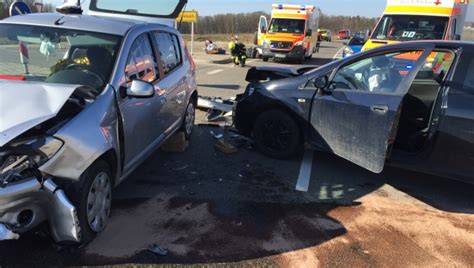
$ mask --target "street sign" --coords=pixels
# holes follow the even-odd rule
[[[194,11],[185,11],[181,12],[177,18],[175,19],[179,22],[181,21],[184,22],[197,22],[198,18],[198,12],[193,10]]]
[[[31,10],[29,6],[24,2],[21,2],[17,1],[13,3],[12,3],[9,10],[10,16],[22,15],[31,13]]]

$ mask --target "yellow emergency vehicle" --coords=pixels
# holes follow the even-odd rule
[[[270,58],[295,60],[302,64],[306,58],[311,58],[313,54],[317,51],[317,31],[319,24],[320,10],[312,5],[300,5],[278,4],[273,4],[271,18],[269,24],[265,16],[260,17],[257,41],[257,48],[262,57],[263,61],[268,61]]]
[[[425,40],[460,40],[463,30],[470,0],[388,0],[386,8],[370,38],[366,43],[362,50],[363,51],[383,45],[396,43],[404,41]]]

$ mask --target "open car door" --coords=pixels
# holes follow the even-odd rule
[[[263,16],[260,16],[258,28],[258,40],[256,45],[263,45],[263,41],[266,33],[267,33],[268,29],[268,22],[266,17],[262,15]]]
[[[187,0],[142,0],[128,1],[106,0],[90,0],[89,11],[89,15],[106,15],[147,21],[158,22],[163,22],[165,21],[172,22],[176,19],[187,3]]]
[[[388,147],[395,139],[401,108],[401,104],[418,72],[424,65],[426,60],[433,48],[415,44],[407,48],[372,52],[364,54],[346,63],[333,72],[329,79],[328,88],[322,93],[317,93],[313,99],[310,122],[315,131],[313,139],[315,143],[330,149],[333,153],[375,173],[381,173],[384,167]]]

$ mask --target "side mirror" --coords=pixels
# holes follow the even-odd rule
[[[309,37],[313,36],[312,35],[312,29],[308,29],[307,33],[306,31],[306,36]]]
[[[155,94],[155,90],[154,86],[150,83],[144,81],[138,80],[133,80],[130,87],[127,88],[126,93],[127,96],[137,98],[150,98],[154,96]]]
[[[262,34],[266,34],[267,32],[267,31],[266,27],[262,26],[264,27],[261,27],[261,32]]]
[[[320,77],[319,77],[313,80],[313,84],[315,88],[323,90],[327,90],[326,89],[328,86],[328,82],[329,80],[327,76],[325,75]]]

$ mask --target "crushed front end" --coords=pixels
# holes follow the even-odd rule
[[[0,240],[18,239],[19,235],[34,228],[44,221],[49,222],[52,235],[56,242],[80,242],[81,238],[76,209],[69,200],[63,190],[59,188],[52,178],[40,172],[37,168],[63,147],[62,141],[49,137],[38,137],[30,139],[19,139],[0,147]]]

